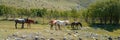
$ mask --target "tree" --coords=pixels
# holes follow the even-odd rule
[[[119,9],[120,10],[119,6],[120,8],[119,4],[120,6],[120,2],[116,0],[104,0],[106,1],[101,1],[91,4],[85,12],[85,15],[87,15],[83,17],[85,17],[88,16],[92,21],[95,20],[95,19],[100,21],[100,23],[101,23],[107,24],[109,21],[110,24],[115,23],[113,24],[118,24],[119,22],[120,16],[119,18],[120,13]],[[96,21],[92,22],[95,23],[95,22]]]

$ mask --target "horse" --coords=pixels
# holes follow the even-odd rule
[[[49,22],[51,26],[50,25],[50,29],[54,29],[53,28],[54,25],[56,30],[58,29],[61,30],[61,26],[65,26],[69,24],[69,21],[67,20],[52,20]]]
[[[17,30],[17,26],[18,22],[20,24],[22,24],[21,29],[25,28],[24,27],[24,24],[27,23],[27,28],[29,26],[30,27],[32,22],[33,24],[34,22],[35,21],[27,18],[22,18],[24,19],[15,19],[15,27]]]
[[[78,26],[82,27],[82,24],[79,22],[72,22],[71,24],[71,28],[74,29],[78,28],[76,29],[80,28]]]

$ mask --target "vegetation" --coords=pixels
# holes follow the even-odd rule
[[[120,10],[119,12],[120,8],[119,9],[120,5],[120,1],[118,0],[107,0],[103,1],[98,1],[95,3],[91,4],[88,8],[89,9],[86,9],[83,16],[87,19],[92,20],[88,22],[94,23],[98,23],[107,24],[119,24],[120,16]]]
[[[91,2],[96,1],[94,0],[0,0],[0,5],[4,5],[3,4],[8,6],[22,8],[29,8],[27,9],[32,8],[36,8],[34,9],[43,8],[53,9],[60,10],[71,10],[71,8],[83,7],[83,8],[88,6]]]
[[[119,24],[120,22],[120,10],[119,12],[120,8],[119,9],[120,5],[120,1],[118,0],[103,0],[105,1],[101,0],[101,1],[97,1],[93,3],[89,6],[87,7],[89,8],[85,8],[78,10],[76,8],[72,8],[72,10],[65,10],[63,11],[54,9],[40,8],[22,8],[12,7],[5,5],[0,5],[0,16],[5,16],[5,19],[12,18],[23,18],[24,16],[29,17],[34,17],[34,18],[38,17],[43,18],[43,22],[42,20],[43,24],[45,20],[49,20],[53,18],[58,19],[59,18],[68,19],[72,19],[73,22],[73,19],[78,19],[80,21],[81,19],[83,23],[84,19],[85,19],[86,22],[92,24],[98,24],[96,23],[101,24],[105,24],[105,25],[109,24],[107,25],[115,24]],[[115,28],[117,28],[116,26]]]
[[[0,15],[3,16],[4,16],[5,14],[6,18],[13,17],[11,18],[20,17],[22,18],[23,16],[32,17],[45,17],[56,18],[61,17],[65,18],[72,17],[78,17],[79,15],[78,14],[80,13],[76,13],[78,12],[74,9],[69,11],[63,11],[53,10],[49,10],[45,8],[41,9],[27,9],[21,8],[9,7],[4,5],[0,5]],[[17,15],[17,16],[16,17],[16,15]]]
[[[61,17],[66,19],[67,17],[67,19],[70,18],[79,18],[83,16],[86,21],[88,22],[89,19],[89,23],[100,23],[104,24],[102,23],[107,24],[119,24],[120,16],[120,10],[119,12],[120,8],[119,9],[120,5],[120,1],[118,0],[106,0],[104,1],[98,1],[93,3],[85,10],[80,10],[80,13],[78,10],[74,9],[66,11],[54,10],[50,10],[45,8],[39,9],[41,8],[32,8],[28,9],[22,8],[11,7],[4,5],[0,5],[0,15],[2,16],[3,15],[7,17],[5,18],[13,17],[13,18],[17,17],[21,17],[22,19],[23,16],[32,17],[39,17],[52,18],[56,18]]]
[[[76,30],[74,31],[69,29],[71,28],[67,29],[61,28],[64,30],[58,31],[50,30],[48,25],[34,24],[31,25],[31,28],[27,28],[27,25],[25,25],[25,29],[21,29],[21,25],[19,23],[18,29],[15,29],[14,24],[14,22],[12,21],[0,21],[0,25],[3,25],[1,26],[0,27],[0,33],[1,31],[0,35],[1,33],[0,38],[2,40],[6,40],[10,38],[11,39],[16,38],[12,35],[17,35],[17,37],[21,37],[20,38],[25,36],[23,35],[27,35],[28,36],[24,38],[27,39],[25,38],[29,38],[31,40],[35,39],[33,38],[34,39],[30,38],[29,37],[30,33],[31,34],[34,36],[30,36],[30,37],[35,37],[36,35],[36,34],[41,37],[41,36],[47,39],[48,38],[54,37],[55,38],[59,38],[57,39],[61,38],[62,39],[64,37],[68,37],[66,35],[67,33],[71,33],[72,35],[70,36],[73,36],[72,38],[77,40],[78,38],[76,37],[79,37],[83,39],[84,40],[84,39],[88,40],[92,40],[94,39],[90,36],[85,37],[87,36],[85,35],[91,35],[91,33],[96,34],[94,35],[99,34],[97,35],[101,37],[99,38],[98,36],[98,40],[101,39],[105,40],[106,39],[108,38],[106,37],[112,36],[110,37],[116,38],[120,35],[119,32],[120,34],[120,29],[113,32],[109,32],[105,30],[99,29],[101,28],[96,29],[88,27],[89,28],[85,27],[86,28],[82,30]],[[77,36],[74,36],[74,32],[75,32],[78,31],[78,34],[81,34]],[[41,35],[38,34],[39,32],[40,34]],[[52,33],[54,34],[51,34]],[[57,35],[59,36],[56,36]]]
[[[105,35],[118,37],[120,34],[120,7],[119,9],[120,5],[120,1],[118,0],[99,0],[95,2],[90,4],[91,5],[87,5],[91,2],[88,2],[88,0],[81,1],[81,0],[78,1],[78,0],[51,0],[52,1],[47,0],[43,1],[45,0],[40,1],[42,0],[31,0],[33,4],[27,5],[25,2],[31,3],[27,1],[29,0],[18,0],[20,1],[14,0],[14,2],[13,3],[10,1],[12,0],[8,1],[10,0],[5,1],[3,0],[2,1],[0,0],[0,17],[2,17],[0,18],[5,17],[5,19],[12,18],[24,18],[24,16],[27,17],[37,18],[37,21],[44,23],[46,22],[46,23],[53,18],[56,19],[60,18],[63,19],[61,18],[66,19],[72,19],[73,22],[74,19],[78,19],[79,21],[82,20],[82,22],[81,22],[83,25],[84,26],[83,29],[79,30],[75,30],[78,31],[81,33],[84,32],[88,33],[86,32],[90,32],[90,36],[92,32],[95,33],[99,34],[103,36],[105,36]],[[14,25],[13,23],[15,22],[11,21],[1,21],[2,19],[0,19],[0,26],[1,24],[0,29],[1,29],[0,31],[2,35],[0,35],[0,40],[1,38],[5,38],[9,35],[11,34],[9,33],[14,34],[16,32],[24,33],[22,32],[24,31],[30,33],[40,32],[40,31],[45,35],[49,33],[47,32],[48,33],[44,32],[48,29],[49,29],[48,25],[34,24],[31,29],[14,29]],[[45,4],[36,5],[34,4],[37,4],[39,1],[47,4],[49,6],[45,6]],[[69,9],[69,8],[69,6],[71,10],[62,10],[57,10],[62,7],[63,9],[67,9],[66,7],[68,7],[68,9]],[[76,5],[77,3],[77,6],[82,6],[81,8],[83,9],[78,9],[80,10],[76,9]],[[52,8],[55,8],[53,9],[46,8],[50,6],[51,8],[50,4],[49,4],[50,3],[53,5]],[[86,26],[88,22],[88,25],[94,27],[92,28],[88,27],[88,30]],[[64,34],[68,33],[65,31],[70,31],[68,30],[62,30],[60,31],[66,33]],[[14,3],[15,5],[18,1],[19,5],[13,6],[13,5]],[[12,6],[11,6],[7,4],[10,2],[10,4],[12,3],[12,4]],[[69,5],[66,4],[69,4],[70,3],[76,3],[74,4]],[[23,2],[24,5],[25,3],[24,7],[21,2]],[[7,2],[8,2],[8,3],[5,4],[3,3]],[[84,4],[81,4],[83,3],[86,2],[84,6]],[[61,7],[61,4],[63,4],[65,4],[64,5],[62,5]],[[26,5],[28,6],[26,8],[25,4]],[[16,6],[20,6],[21,7],[16,7]],[[46,7],[42,7],[42,5],[44,6]],[[66,5],[68,6],[66,6],[65,7],[63,6]],[[61,3],[62,1],[64,3]],[[101,24],[103,25],[98,25]],[[37,3],[35,3],[36,1]],[[81,3],[79,3],[80,1]],[[68,28],[69,29],[69,25]],[[85,30],[84,28],[85,26]],[[58,32],[60,32],[59,30]],[[84,39],[86,39],[85,37]],[[28,7],[29,6],[31,7]],[[75,7],[72,7],[73,6]],[[39,8],[40,7],[42,8]],[[33,30],[34,29],[36,30]],[[51,36],[51,33],[50,34]],[[5,37],[2,37],[3,36]]]

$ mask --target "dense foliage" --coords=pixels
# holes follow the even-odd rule
[[[74,17],[79,17],[79,13],[74,9],[66,11],[50,10],[46,9],[47,8],[37,9],[29,9],[21,8],[9,7],[4,5],[0,5],[0,16],[6,16],[6,18],[13,17],[13,18],[17,17],[21,17],[22,19],[23,16],[32,17],[41,17],[52,18],[56,18],[60,17],[65,18],[72,17],[76,18]]]
[[[96,23],[109,24],[118,24],[120,19],[120,1],[118,0],[103,0],[105,1],[101,0],[103,1],[97,1],[97,2],[90,5],[87,10],[86,9],[83,16],[88,20],[91,20],[88,22],[92,23]]]

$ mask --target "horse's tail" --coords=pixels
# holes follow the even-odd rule
[[[71,25],[71,28],[74,28],[74,23],[69,24]]]
[[[79,24],[82,28],[82,24],[80,23]]]

